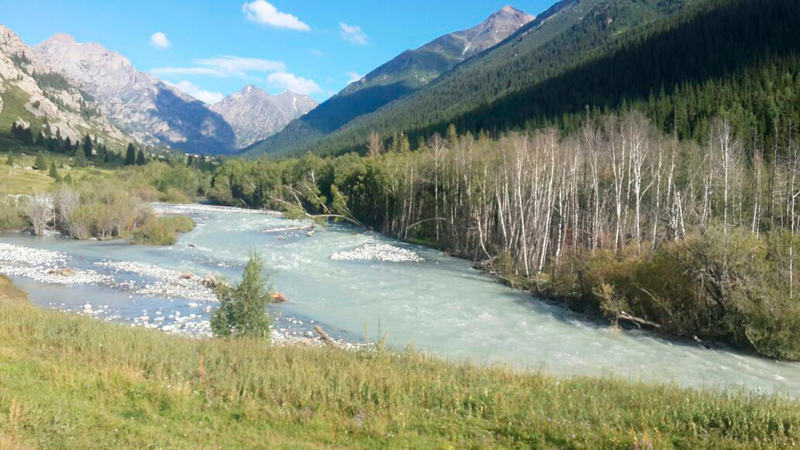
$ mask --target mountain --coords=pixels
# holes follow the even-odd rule
[[[32,49],[39,60],[54,68],[98,100],[106,114],[113,123],[130,134],[140,142],[152,145],[163,145],[191,152],[211,154],[230,153],[235,149],[235,135],[233,129],[219,114],[212,111],[202,102],[165,83],[153,75],[140,72],[123,56],[94,43],[79,44],[70,35],[58,34]]]
[[[303,117],[290,123],[284,130],[262,143],[257,144],[247,152],[255,155],[267,149],[271,152],[282,152],[290,148],[299,148],[341,128],[360,116],[368,114],[397,99],[409,94],[426,85],[462,62],[496,45],[534,19],[534,17],[507,5],[473,28],[442,36],[414,50],[408,50],[356,81]]]
[[[0,25],[0,129],[6,133],[14,122],[27,127],[33,127],[37,132],[47,127],[53,135],[57,133],[74,142],[89,133],[110,148],[122,149],[131,138],[110,123],[101,112],[101,108],[91,96],[71,84],[67,80],[37,58],[36,54],[13,32],[5,26]]]
[[[250,85],[211,106],[211,110],[221,115],[232,128],[236,137],[236,147],[243,148],[267,138],[282,130],[289,122],[307,113],[316,107],[317,103],[308,96],[294,93],[290,91],[274,96],[255,86]]]
[[[572,130],[585,118],[587,106],[592,114],[627,110],[633,107],[644,112],[665,131],[676,129],[682,135],[702,138],[713,115],[746,109],[753,100],[742,95],[759,93],[757,102],[769,103],[759,92],[773,92],[775,76],[768,73],[747,82],[764,82],[762,90],[740,85],[740,93],[731,88],[733,82],[740,83],[748,70],[767,70],[766,61],[792,53],[798,37],[786,31],[787,21],[795,19],[792,0],[766,0],[758,2],[739,0],[565,0],[558,2],[501,43],[459,64],[432,82],[330,132],[301,142],[277,143],[280,134],[249,149],[249,156],[265,151],[280,153],[307,151],[328,154],[364,149],[370,133],[376,132],[385,138],[404,132],[412,144],[454,124],[460,133],[486,131],[497,135],[505,130],[554,126]],[[797,71],[790,60],[778,60],[780,70]],[[764,26],[748,27],[745,22],[752,17]],[[735,98],[720,98],[718,90],[723,88]],[[758,106],[763,115],[780,114]],[[754,122],[742,114],[742,121]],[[771,21],[781,25],[772,28]]]

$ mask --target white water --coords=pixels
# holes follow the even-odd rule
[[[301,224],[276,217],[244,211],[179,207],[196,218],[199,226],[172,247],[130,246],[120,242],[82,242],[14,234],[0,236],[0,242],[63,252],[73,257],[67,265],[116,278],[112,285],[45,285],[20,276],[13,277],[37,304],[82,312],[88,302],[97,316],[193,333],[202,328],[213,302],[155,297],[146,288],[155,282],[146,276],[115,271],[96,262],[129,261],[203,275],[214,272],[235,280],[252,249],[263,254],[277,290],[285,293],[291,302],[273,307],[280,317],[276,326],[304,334],[317,322],[338,337],[360,342],[366,333],[372,341],[388,331],[390,345],[403,349],[407,344],[454,359],[468,359],[480,363],[505,363],[555,374],[611,375],[632,380],[676,382],[684,386],[715,386],[800,395],[800,364],[778,362],[721,349],[709,350],[690,343],[660,339],[638,331],[619,331],[602,324],[588,322],[558,306],[551,305],[497,283],[464,261],[444,256],[440,252],[409,245],[347,227],[336,226],[307,238],[305,231],[262,232]],[[415,251],[426,259],[421,262],[342,261],[330,259],[332,254],[375,242],[388,243]]]

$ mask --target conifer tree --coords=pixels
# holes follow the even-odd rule
[[[136,164],[136,150],[131,142],[128,146],[127,148],[125,162],[123,163],[127,166],[133,165]]]
[[[85,156],[88,159],[92,158],[93,154],[93,146],[91,138],[89,134],[87,133],[83,141],[83,148]]]
[[[13,152],[11,151],[10,150],[7,158],[6,163],[6,164],[10,166],[13,166],[14,162],[13,156]]]
[[[35,160],[35,165],[37,170],[42,171],[46,171],[48,166],[47,165],[44,155],[41,151],[39,151]]]
[[[77,151],[75,155],[75,159],[74,159],[76,167],[84,167],[88,164],[87,163],[84,153],[80,151]]]
[[[49,176],[52,178],[56,179],[60,178],[56,167],[55,162],[51,162],[49,170]]]
[[[136,165],[146,165],[147,161],[143,151],[140,148],[136,159]]]

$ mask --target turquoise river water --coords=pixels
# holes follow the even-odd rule
[[[75,241],[52,237],[41,238],[20,234],[0,234],[0,243],[23,247],[23,253],[38,249],[61,252],[68,267],[91,271],[104,280],[93,284],[63,284],[43,282],[21,269],[32,262],[0,260],[0,273],[8,273],[40,306],[92,314],[105,319],[197,334],[207,331],[207,315],[215,301],[199,296],[188,298],[153,287],[159,280],[149,272],[118,270],[117,262],[136,262],[146,267],[205,275],[211,272],[235,281],[252,249],[264,256],[274,286],[291,300],[272,307],[277,327],[295,336],[308,333],[317,323],[337,337],[354,343],[388,334],[388,344],[400,349],[408,345],[452,359],[468,359],[477,363],[500,363],[562,375],[609,375],[632,380],[671,382],[690,387],[713,386],[800,395],[800,364],[778,362],[724,349],[709,349],[687,342],[665,340],[640,331],[617,330],[605,324],[593,323],[554,305],[506,287],[472,267],[469,262],[345,226],[332,226],[309,237],[305,231],[274,231],[301,225],[272,215],[208,207],[156,205],[162,209],[190,214],[199,225],[172,247],[132,246],[122,242]],[[414,251],[425,259],[417,262],[348,261],[331,260],[331,254],[379,241]]]

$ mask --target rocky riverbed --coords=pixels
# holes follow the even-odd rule
[[[214,290],[204,282],[208,278],[142,263],[104,260],[92,263],[98,270],[77,267],[73,257],[63,252],[0,243],[0,274],[32,280],[38,283],[53,285],[92,285],[130,293],[127,310],[142,301],[142,297],[162,298],[170,301],[156,308],[142,309],[135,314],[121,314],[118,309],[102,302],[93,302],[90,295],[84,303],[72,306],[51,301],[46,304],[52,308],[64,310],[110,322],[121,322],[140,327],[159,330],[168,333],[200,338],[210,337],[212,333],[209,316],[217,301]],[[318,325],[312,320],[307,323],[300,319],[276,313],[271,334],[272,343],[278,345],[303,345],[320,346],[327,345],[317,334],[308,328]],[[366,344],[352,343],[334,339],[332,345],[342,348],[355,350],[370,347]],[[130,279],[130,275],[136,275],[136,280]]]
[[[351,250],[342,251],[332,254],[330,258],[335,261],[373,261],[396,262],[420,262],[425,261],[423,257],[413,251],[392,245],[383,243],[368,243]]]

